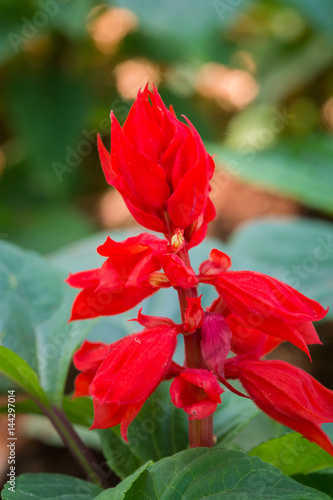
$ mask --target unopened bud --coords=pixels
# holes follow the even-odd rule
[[[171,246],[172,248],[175,252],[180,250],[184,245],[185,241],[183,234],[183,230],[182,232],[179,228],[176,233],[172,236],[171,241]]]

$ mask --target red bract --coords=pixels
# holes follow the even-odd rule
[[[223,301],[227,309],[226,313],[231,312],[235,314],[251,327],[278,338],[290,341],[305,352],[309,353],[307,344],[317,344],[321,343],[312,322],[322,319],[328,313],[319,303],[306,297],[296,290],[276,279],[261,273],[248,271],[228,271],[216,272],[216,255],[218,251],[214,250],[211,267],[207,260],[201,267],[201,273],[198,279],[202,282],[213,284]]]
[[[251,361],[242,359],[239,363],[238,374],[234,373],[232,378],[237,377],[259,408],[277,421],[302,434],[310,441],[315,442],[333,456],[333,446],[329,439],[320,427],[322,423],[328,423],[333,421],[333,392],[324,387],[306,372],[283,361]]]
[[[107,181],[119,191],[133,216],[144,227],[167,234],[174,233],[176,228],[186,229],[185,236],[187,240],[198,244],[204,236],[207,224],[215,215],[215,211],[208,197],[210,189],[209,182],[214,172],[214,162],[206,151],[199,135],[191,123],[187,120],[187,125],[177,119],[172,109],[167,109],[156,89],[151,92],[146,88],[139,92],[137,98],[131,109],[123,128],[111,112],[111,153],[107,151],[99,136],[98,145],[102,167]]]
[[[75,378],[75,389],[73,397],[85,396],[89,396],[89,387],[98,369],[111,350],[110,345],[104,343],[84,341],[81,347],[74,353],[73,361],[76,368],[82,372]]]
[[[108,237],[105,243],[98,247],[97,251],[101,256],[108,257],[101,268],[77,273],[69,276],[67,283],[75,288],[84,288],[76,298],[73,306],[71,320],[84,319],[104,315],[111,315],[120,313],[130,309],[147,297],[157,291],[160,287],[166,285],[165,281],[159,283],[154,273],[162,267],[162,259],[167,250],[167,242],[152,235],[144,233],[138,236],[132,237],[122,242],[116,242]]]
[[[143,404],[164,378],[169,368],[176,345],[176,330],[165,326],[150,329],[146,329],[139,333],[126,337],[116,344],[101,365],[89,387],[89,391],[93,398],[95,412],[94,421],[92,428],[107,428],[121,423],[121,433],[124,439],[127,440],[127,430],[128,426],[140,410]]]
[[[231,336],[231,332],[223,316],[219,314],[206,311],[201,329],[201,349],[203,358],[205,363],[208,368],[222,374],[224,371],[224,363],[230,350]]]
[[[221,402],[220,395],[223,391],[213,373],[203,369],[192,369],[188,368],[173,380],[170,389],[171,398],[176,407],[181,408],[188,414],[190,420],[205,418],[210,415],[216,410],[217,404]]]

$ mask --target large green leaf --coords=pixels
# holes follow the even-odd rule
[[[2,500],[46,500],[50,499],[55,500],[94,500],[97,495],[102,491],[101,488],[89,482],[66,475],[60,474],[38,473],[40,474],[23,474],[17,477],[14,491],[10,491],[11,484],[7,483],[1,494]]]
[[[308,488],[285,476],[277,469],[271,465],[263,462],[258,458],[249,456],[242,452],[217,448],[198,448],[181,452],[171,457],[163,459],[157,463],[148,467],[134,482],[129,490],[120,496],[117,490],[123,491],[121,482],[117,487],[110,490],[106,490],[100,498],[104,500],[159,500],[199,500],[204,499],[253,500],[276,500],[280,499],[289,500],[329,500],[328,496],[315,490]]]
[[[258,446],[251,450],[250,454],[259,457],[263,460],[272,464],[281,470],[285,475],[290,476],[297,474],[306,474],[320,470],[329,467],[333,467],[333,457],[321,448],[315,443],[310,442],[297,433],[292,432],[268,441]]]
[[[0,305],[0,322],[1,344],[17,353],[26,361],[37,374],[41,386],[54,404],[61,404],[65,381],[68,369],[74,350],[87,334],[93,322],[79,322],[68,324],[71,306],[75,292],[64,283],[65,272],[53,266],[50,262],[34,253],[22,250],[6,242],[0,242],[0,288],[2,299]]]
[[[8,116],[16,134],[22,142],[19,148],[27,148],[30,160],[31,172],[31,180],[44,196],[56,194],[61,195],[67,192],[70,186],[75,180],[75,172],[82,161],[93,148],[91,142],[81,133],[84,129],[84,121],[88,108],[88,95],[83,81],[64,77],[61,73],[49,70],[35,76],[28,74],[18,76],[9,86],[9,91],[6,101],[9,108]],[[83,143],[83,150],[79,149]]]
[[[332,468],[316,473],[304,474],[298,474],[292,477],[303,485],[309,486],[323,492],[327,494],[333,498],[333,469]]]
[[[237,150],[219,146],[210,145],[210,151],[217,154],[218,163],[227,168],[232,165],[234,170],[237,165],[237,174],[245,180],[291,197],[306,205],[333,214],[333,206],[331,188],[333,181],[333,142],[330,136],[323,134],[319,134],[296,140],[285,140],[273,149],[265,151],[260,151],[250,144]]]

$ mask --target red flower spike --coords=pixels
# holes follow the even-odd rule
[[[217,404],[221,402],[220,394],[224,392],[212,372],[202,369],[192,369],[188,368],[173,380],[170,389],[171,398],[173,403],[176,407],[181,408],[188,414],[190,420],[206,418],[216,410]]]
[[[283,342],[281,339],[268,335],[257,329],[252,327],[239,317],[234,314],[231,314],[225,318],[226,322],[232,333],[231,344],[231,351],[237,354],[257,353],[260,356],[264,356],[270,352]]]
[[[203,323],[201,329],[201,348],[203,359],[208,369],[213,370],[222,374],[224,373],[224,364],[230,350],[231,336],[231,332],[223,316],[217,313],[205,312]]]
[[[201,299],[202,295],[199,297],[186,297],[187,307],[185,313],[185,320],[183,324],[184,330],[189,333],[193,333],[196,330],[201,327],[203,322],[204,316],[204,312],[201,306]]]
[[[69,276],[67,283],[72,286],[83,289],[76,298],[73,305],[71,320],[91,318],[104,315],[114,315],[130,309],[155,292],[160,288],[161,284],[152,281],[151,277],[161,268],[163,256],[167,250],[167,242],[152,235],[144,233],[138,236],[133,237],[121,242],[116,242],[108,238],[105,243],[98,248],[98,253],[104,257],[108,257],[100,269],[80,272]],[[170,283],[163,282],[163,286],[170,286]]]
[[[73,362],[76,368],[82,372],[75,378],[75,389],[73,397],[85,396],[89,396],[89,386],[101,364],[110,352],[111,347],[107,344],[99,342],[93,342],[85,341],[82,345],[75,353],[73,357]]]
[[[218,276],[203,274],[198,276],[200,282],[209,283],[215,286],[227,309],[235,314],[252,327],[272,336],[291,342],[309,355],[307,344],[317,344],[321,343],[312,322],[323,318],[327,312],[319,303],[306,297],[296,290],[278,280],[261,273],[246,271],[225,271]]]
[[[226,254],[216,249],[210,251],[209,260],[204,261],[200,266],[199,269],[200,274],[203,274],[209,276],[217,276],[226,271],[231,267],[231,261],[230,257]]]
[[[117,344],[110,354],[102,363],[90,386],[90,391],[95,403],[95,416],[93,428],[104,428],[121,423],[122,437],[127,440],[126,433],[127,427],[135,417],[144,402],[164,378],[169,368],[176,345],[176,330],[165,326],[150,329],[146,329],[139,333],[130,335]]]
[[[163,268],[167,277],[168,277],[171,283],[174,287],[191,288],[197,285],[198,281],[196,277],[193,269],[187,266],[184,262],[178,255],[173,254],[169,254],[164,256],[163,261]]]
[[[322,385],[306,372],[285,362],[273,360],[275,361],[244,361],[240,363],[238,374],[239,379],[246,390],[260,409],[277,421],[302,434],[310,441],[315,442],[333,456],[333,447],[330,440],[320,427],[321,423],[329,423],[333,421],[333,392]]]
[[[195,223],[198,218],[205,214],[205,224],[211,214],[207,210],[209,191],[209,182],[214,172],[214,162],[207,152],[197,132],[192,124],[179,121],[172,110],[167,109],[155,88],[150,92],[147,86],[140,92],[130,111],[123,128],[111,112],[111,153],[107,151],[99,137],[98,146],[102,166],[107,182],[112,185],[119,191],[133,216],[140,224],[150,229],[168,234],[179,228],[185,229]]]

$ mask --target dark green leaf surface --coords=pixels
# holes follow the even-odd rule
[[[15,492],[9,491],[10,485],[7,483],[1,494],[2,500],[46,500],[50,499],[55,500],[93,500],[102,491],[101,488],[89,482],[69,476],[61,474],[55,474],[41,473],[39,474],[23,474],[16,478]]]
[[[308,488],[285,476],[276,468],[242,452],[217,448],[213,449],[199,448],[183,451],[173,456],[162,460],[146,469],[133,484],[131,488],[122,496],[117,495],[117,488],[121,488],[121,484],[116,488],[106,491],[98,500],[159,500],[200,500],[204,499],[253,500],[329,500],[328,496],[315,490]]]
[[[311,443],[298,433],[292,432],[263,443],[251,450],[250,455],[257,456],[263,460],[272,464],[281,470],[285,475],[290,476],[297,474],[306,474],[320,470],[329,467],[333,467],[333,457],[321,448],[315,443]]]
[[[120,483],[117,487],[106,490],[97,496],[94,500],[107,500],[111,498],[114,500],[123,500],[127,497],[126,493],[131,490],[133,484],[138,478],[149,466],[153,464],[151,461],[149,461],[139,468],[132,474]]]

